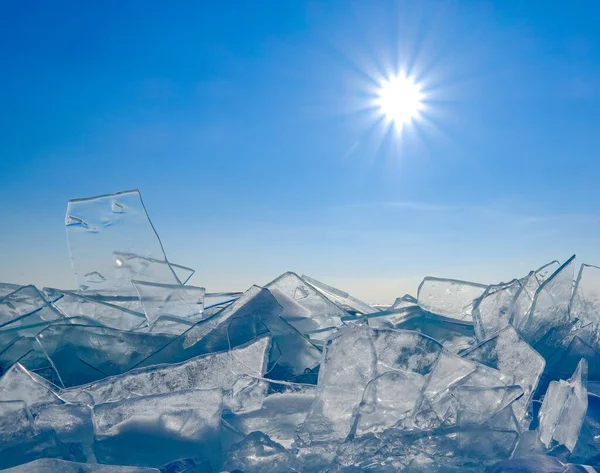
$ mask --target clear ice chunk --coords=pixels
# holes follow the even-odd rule
[[[45,322],[54,321],[63,317],[43,296],[35,286],[24,286],[8,294],[0,299],[0,331],[2,331],[19,326],[31,325]]]
[[[162,316],[172,316],[189,320],[193,322],[199,321],[203,316],[205,289],[202,287],[162,284],[131,280],[138,294],[144,309],[145,314],[149,324],[155,323],[158,318]]]
[[[149,218],[138,190],[132,190],[113,194],[68,201],[65,222],[71,259],[80,290],[131,294],[135,293],[130,281],[132,279],[169,284],[182,284],[168,261],[161,242]]]
[[[35,428],[40,432],[49,431],[54,431],[61,442],[76,445],[84,445],[90,449],[93,441],[93,429],[91,409],[87,406],[82,404],[53,404],[45,406],[36,413],[34,421]]]
[[[596,266],[582,264],[576,280],[570,307],[570,316],[576,323],[575,327],[578,336],[585,342],[596,349],[600,349],[600,268]]]
[[[265,286],[273,295],[282,308],[281,317],[303,334],[310,334],[310,339],[322,340],[328,336],[320,337],[318,330],[327,329],[333,327],[338,327],[342,325],[342,317],[347,316],[347,312],[341,309],[329,300],[322,294],[304,281],[294,273],[288,271]]]
[[[144,396],[98,405],[93,408],[93,421],[96,440],[94,450],[99,462],[127,465],[150,466],[158,466],[182,458],[187,458],[199,455],[207,458],[214,467],[220,462],[220,431],[223,396],[221,389],[203,389],[178,391],[165,394]]]
[[[308,283],[324,295],[331,301],[343,310],[349,313],[360,314],[367,314],[377,312],[377,309],[345,292],[305,275],[301,275],[303,280]]]
[[[60,375],[63,386],[68,387],[89,383],[105,377],[120,374],[129,370],[171,341],[173,337],[167,335],[139,333],[115,330],[105,327],[94,327],[72,324],[53,324],[42,331],[37,335],[36,340],[51,360],[53,365]]]
[[[545,359],[522,339],[512,326],[507,326],[495,335],[467,351],[464,355],[467,359],[478,362],[507,374],[514,376],[514,383],[523,389],[523,396],[513,404],[513,409],[519,422],[524,422],[532,395],[537,386],[545,367]]]
[[[223,467],[231,471],[249,473],[295,473],[295,470],[291,466],[291,455],[283,446],[274,441],[262,432],[253,432],[247,436],[241,441],[233,445]]]
[[[404,296],[396,298],[393,304],[388,308],[391,310],[397,310],[418,305],[418,300],[409,294],[405,294]]]
[[[171,363],[183,361],[202,354],[226,350],[231,346],[246,343],[257,335],[250,330],[241,330],[242,323],[237,326],[241,329],[236,335],[236,339],[230,339],[228,335],[229,325],[234,318],[246,319],[256,313],[260,314],[266,307],[270,311],[276,311],[278,315],[282,308],[273,302],[275,302],[268,292],[257,286],[253,286],[242,296],[226,307],[215,314],[197,323],[164,347],[142,362],[139,366],[147,366],[162,363]],[[269,330],[265,326],[263,331]]]
[[[503,283],[496,285],[490,285],[479,298],[474,301],[472,314],[473,318],[475,334],[479,342],[489,337],[511,323],[513,306],[516,295],[522,289],[521,282],[516,279],[508,283]]]
[[[436,340],[440,343],[448,350],[454,353],[457,353],[470,347],[476,343],[473,324],[469,322],[454,320],[424,312],[420,309],[411,312],[411,316],[407,317],[403,320],[395,324],[395,328],[405,330],[411,330],[419,332]],[[371,319],[369,319],[369,325],[371,325]]]
[[[292,447],[297,429],[306,418],[310,411],[315,397],[316,387],[312,385],[279,382],[257,379],[252,383],[243,383],[243,389],[233,395],[233,400],[238,406],[239,412],[224,413],[223,419],[240,433],[244,435],[259,431],[269,436],[269,438],[287,448]]]
[[[107,378],[93,383],[60,391],[61,398],[68,400],[75,399],[83,392],[91,396],[95,404],[114,402],[132,397],[162,394],[184,390],[197,389],[210,389],[217,388],[225,390],[229,390],[242,375],[257,376],[263,376],[266,368],[266,359],[271,340],[270,336],[263,336],[258,339],[230,351],[215,353],[197,357],[178,364],[165,364],[134,369],[124,374]]]
[[[86,317],[95,321],[99,324],[107,327],[122,330],[135,330],[147,324],[147,320],[143,312],[142,313],[108,302],[99,296],[90,294],[84,294],[55,289],[46,289],[57,293],[61,293],[64,295],[54,303],[56,308],[65,314],[73,316],[81,316]]]
[[[300,437],[304,443],[334,441],[343,440],[349,433],[354,422],[355,410],[361,401],[364,389],[370,380],[377,376],[377,356],[370,329],[362,326],[349,325],[342,328],[334,335],[326,341],[318,380],[317,394],[309,416],[299,429]]]
[[[62,404],[63,402],[58,393],[58,389],[47,381],[34,373],[30,372],[18,363],[10,368],[0,379],[0,401],[24,401],[31,410],[45,404]]]
[[[557,444],[565,446],[569,451],[573,451],[577,442],[585,417],[588,404],[587,385],[587,361],[582,359],[572,377],[567,381],[552,381],[549,386],[539,413],[539,433],[541,442],[549,448]]]
[[[454,319],[470,322],[472,317],[473,301],[481,296],[488,286],[471,282],[441,278],[431,277],[426,277],[421,283],[418,289],[417,299],[419,306],[424,310],[442,316]]]
[[[219,293],[205,293],[204,302],[204,308],[207,309],[215,307],[220,307],[230,303],[234,301],[244,294],[240,292],[221,292]]]
[[[422,395],[420,386],[413,384],[411,378],[404,373],[393,371],[388,371],[374,378],[367,384],[359,407],[359,411],[355,422],[354,435],[359,436],[369,433],[377,434],[392,428],[408,429],[413,427],[412,418],[413,413],[421,401]]]
[[[158,469],[146,467],[124,466],[81,463],[49,458],[42,458],[31,462],[4,470],[3,473],[161,473]]]
[[[520,329],[523,338],[533,345],[543,337],[551,336],[553,331],[562,329],[570,324],[569,307],[573,286],[573,274],[575,263],[575,254],[540,285],[536,291],[532,305],[524,323]]]
[[[532,305],[536,292],[540,285],[560,267],[560,263],[556,260],[546,264],[534,271],[532,271],[526,276],[520,280],[522,288],[515,297],[513,308],[513,312],[511,324],[519,331],[522,329]]]

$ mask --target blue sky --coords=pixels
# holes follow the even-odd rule
[[[193,282],[210,290],[242,290],[253,283],[264,284],[286,270],[308,274],[373,302],[385,302],[414,289],[425,274],[491,283],[517,277],[547,261],[576,254],[585,262],[599,265],[600,129],[600,6],[596,2],[478,1],[381,1],[178,2],[177,7],[163,2],[0,2],[0,201],[2,205],[0,240],[0,281],[74,287],[64,230],[64,211],[68,199],[139,188],[171,261],[196,268]],[[377,79],[400,68],[411,70],[426,94],[427,116],[399,136],[387,131],[372,103]]]

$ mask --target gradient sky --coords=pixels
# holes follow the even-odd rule
[[[6,1],[0,2],[0,281],[74,288],[64,228],[66,200],[138,188],[171,261],[196,268],[193,284],[206,286],[208,291],[243,290],[253,283],[264,284],[286,270],[307,274],[372,302],[387,302],[415,288],[425,274],[491,283],[518,277],[552,259],[564,260],[574,253],[586,263],[600,264],[600,185],[600,3],[575,1],[271,1],[155,2]],[[417,77],[427,96],[427,116],[400,137],[387,130],[372,103],[376,81],[401,67]]]

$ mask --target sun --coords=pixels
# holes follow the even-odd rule
[[[405,125],[409,124],[414,120],[418,118],[423,107],[423,103],[424,95],[419,84],[415,82],[413,78],[400,74],[381,81],[377,93],[376,105],[387,120],[395,126],[400,129]]]

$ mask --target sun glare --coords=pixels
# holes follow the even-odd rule
[[[423,94],[420,87],[412,78],[402,75],[397,75],[381,82],[378,90],[376,104],[389,122],[393,123],[396,127],[401,128],[418,117],[423,105]]]

